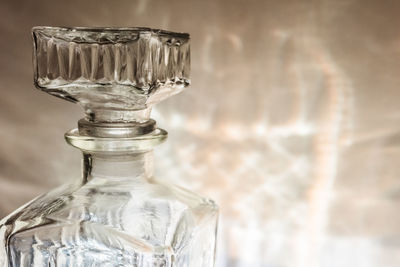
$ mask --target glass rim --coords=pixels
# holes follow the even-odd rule
[[[66,41],[70,41],[74,42],[77,40],[73,40],[61,35],[57,35],[57,33],[78,33],[97,34],[101,36],[108,33],[113,34],[128,34],[137,35],[149,33],[155,36],[162,37],[177,38],[186,41],[190,39],[190,35],[188,33],[180,32],[174,32],[166,30],[159,29],[146,27],[87,27],[83,26],[75,27],[53,26],[36,26],[32,28],[32,34],[43,34],[50,37],[54,37],[58,39],[62,39]]]

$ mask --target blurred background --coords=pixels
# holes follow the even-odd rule
[[[31,56],[32,46],[30,28],[37,25],[60,26],[146,26],[190,33],[192,50],[192,86],[184,92],[158,105],[152,113],[159,126],[169,131],[169,140],[155,150],[157,176],[212,198],[220,205],[221,213],[217,267],[400,267],[400,110],[398,106],[400,98],[400,1],[351,0],[265,1],[243,0],[163,1],[159,0],[83,1],[38,0],[34,1],[4,0],[0,4],[0,179],[0,218],[32,198],[72,179],[80,179],[80,152],[67,145],[63,139],[63,133],[74,127],[83,114],[79,107],[36,90],[33,85]]]

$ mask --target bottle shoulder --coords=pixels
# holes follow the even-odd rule
[[[70,205],[74,208],[81,206],[101,205],[97,208],[112,208],[113,205],[124,205],[128,202],[139,204],[151,202],[167,202],[179,206],[183,209],[205,209],[211,212],[218,212],[218,207],[214,201],[177,185],[165,183],[154,178],[149,179],[145,182],[139,181],[110,180],[97,178],[97,180],[82,184],[64,184],[46,193],[35,198],[14,211],[0,221],[0,225],[16,217],[19,217],[24,220],[34,219],[51,214]]]
[[[155,178],[153,183],[154,187],[166,192],[165,197],[169,200],[178,202],[186,206],[190,209],[198,209],[202,208],[211,212],[218,212],[218,207],[216,203],[211,199],[200,195],[192,191],[186,189],[177,185],[165,183],[156,179]]]
[[[129,234],[138,231],[150,223],[162,227],[177,225],[184,219],[189,224],[195,226],[205,221],[213,221],[217,217],[218,208],[213,201],[178,186],[166,184],[153,179],[144,182],[138,181],[114,181],[98,179],[81,185],[64,185],[36,198],[15,211],[0,221],[0,227],[5,235],[42,227],[52,227],[56,225],[72,224],[86,222],[113,228]]]

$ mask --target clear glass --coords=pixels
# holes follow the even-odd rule
[[[176,33],[146,28],[80,28],[34,27],[33,31],[34,47],[34,81],[37,88],[51,94],[80,104],[91,119],[98,121],[129,121],[134,116],[139,116],[142,121],[148,119],[150,107],[170,96],[178,93],[190,84],[190,56],[189,35],[185,33]]]
[[[182,77],[169,80],[167,86],[156,76],[157,84],[151,85],[153,92],[145,92],[131,84],[134,89],[126,88],[115,90],[115,81],[106,84],[102,90],[100,81],[87,79],[83,84],[81,78],[68,80],[64,78],[62,86],[55,89],[52,85],[42,89],[58,96],[78,102],[90,113],[92,98],[96,104],[96,116],[89,116],[79,124],[79,129],[72,130],[66,134],[67,142],[83,151],[83,175],[73,184],[63,186],[33,200],[0,221],[0,267],[19,266],[123,266],[148,267],[152,266],[201,267],[214,267],[215,249],[218,209],[214,202],[177,186],[169,185],[153,176],[152,169],[153,164],[152,155],[153,147],[166,139],[167,133],[161,129],[156,129],[154,121],[148,119],[143,123],[136,123],[144,119],[139,111],[151,108],[149,103],[139,109],[135,102],[139,95],[145,98],[163,90],[170,95],[187,85],[182,86],[181,80],[187,77],[181,73]],[[76,46],[89,42],[102,44],[105,39],[97,38],[112,33],[106,40],[117,46],[122,42],[138,42],[140,34],[151,33],[157,38],[174,38],[173,33],[144,29],[121,29],[121,34],[117,35],[118,29],[95,29],[41,28],[37,30],[52,42],[69,42],[76,42]],[[35,46],[35,68],[44,57],[49,58],[47,52],[37,48],[38,35],[34,38]],[[131,100],[121,97],[121,101],[112,102],[111,110],[108,97],[118,101],[120,93],[125,96],[130,94]],[[177,64],[167,63],[166,69],[175,68]],[[156,48],[147,58],[154,59],[154,53],[158,53]],[[36,72],[35,81],[40,80],[41,74]],[[55,71],[47,66],[48,71],[47,76]],[[136,53],[136,57],[142,57],[144,53]],[[118,114],[130,113],[122,118]],[[168,47],[172,42],[164,42]],[[60,75],[53,78],[60,80]],[[136,73],[140,80],[140,73]]]

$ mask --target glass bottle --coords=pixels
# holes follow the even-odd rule
[[[178,266],[197,267],[214,266],[215,246],[218,209],[214,202],[179,187],[166,184],[152,176],[152,148],[166,139],[167,132],[157,128],[154,120],[150,119],[151,106],[189,86],[189,66],[190,62],[189,35],[145,28],[78,28],[34,27],[33,32],[35,85],[43,91],[81,105],[87,115],[78,122],[78,128],[65,133],[66,141],[83,152],[83,176],[73,184],[62,186],[29,202],[2,220],[0,224],[0,266],[147,266]]]

